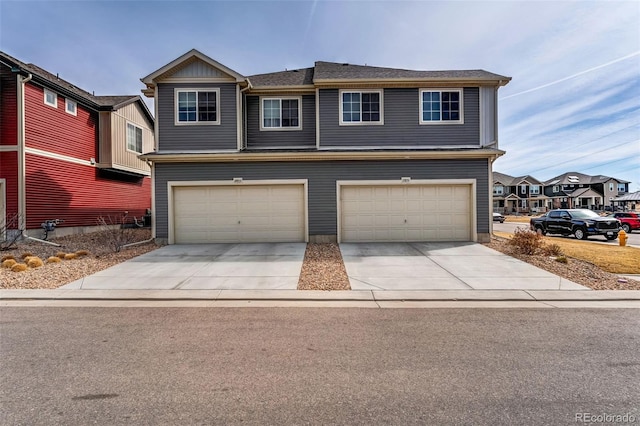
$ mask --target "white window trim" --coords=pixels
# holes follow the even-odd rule
[[[221,121],[221,107],[220,88],[184,88],[174,88],[174,124],[177,126],[185,126],[220,125]],[[216,92],[216,121],[203,121],[185,122],[179,121],[179,114],[178,93],[182,92]],[[196,97],[196,103],[197,101],[197,95]]]
[[[339,126],[371,126],[384,125],[384,90],[381,89],[367,90],[340,89],[338,98],[339,106]],[[348,122],[343,122],[343,106],[342,97],[343,93],[378,93],[380,101],[380,121],[370,121]],[[362,115],[362,109],[361,112]]]
[[[302,97],[300,96],[272,97],[268,96],[259,96],[259,109],[260,131],[298,131],[302,130]],[[279,100],[281,105],[282,100],[298,100],[298,121],[299,125],[294,127],[282,127],[282,109],[280,109],[281,120],[280,123],[281,123],[280,127],[264,127],[263,100]]]
[[[463,88],[423,88],[419,90],[419,125],[455,125],[464,124],[464,93]],[[450,120],[428,121],[423,121],[423,104],[422,100],[424,92],[459,92],[460,116],[459,120]]]
[[[540,187],[541,186],[533,185],[530,188],[530,194],[533,195],[539,195],[541,190]]]
[[[71,115],[76,116],[77,116],[77,102],[74,101],[70,99],[66,98],[65,101],[65,112]],[[69,105],[73,105],[73,110],[72,112],[69,108]]]
[[[493,193],[496,195],[504,195],[504,186],[499,185],[495,185],[493,189]]]
[[[558,185],[554,185],[552,191],[553,193],[557,193],[561,191],[558,190],[560,189]]]
[[[44,91],[44,103],[49,106],[56,108],[58,107],[57,104],[57,93],[45,88]],[[53,95],[54,100],[53,103],[48,102],[47,99],[47,95],[49,94]]]
[[[136,124],[132,122],[127,121],[125,127],[125,139],[126,151],[129,152],[133,153],[137,155],[143,153],[144,149],[144,129]],[[128,134],[128,129],[129,125],[134,126],[132,127],[141,129],[141,150],[140,152],[133,150],[132,151],[129,147]]]

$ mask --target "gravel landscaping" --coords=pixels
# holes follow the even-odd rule
[[[21,242],[16,249],[0,252],[0,257],[13,256],[20,263],[25,263],[22,257],[27,252],[44,260],[44,266],[29,268],[22,272],[14,272],[6,268],[0,268],[0,288],[11,289],[47,289],[56,288],[155,249],[156,245],[150,242],[123,249],[117,253],[111,248],[109,236],[102,233],[90,233],[51,239],[63,247],[56,247],[36,242]],[[606,272],[591,263],[569,258],[567,264],[558,262],[552,257],[541,255],[528,256],[515,253],[504,238],[494,237],[486,246],[519,259],[572,281],[596,290],[612,289],[629,290],[640,290],[640,280],[621,280],[618,275]],[[349,281],[338,244],[317,244],[311,243],[307,246],[298,286],[299,290],[350,290]],[[83,250],[88,251],[88,255],[53,263],[47,262],[48,257],[64,253],[75,253]],[[128,238],[132,241],[143,241],[150,238],[150,231],[146,229],[132,229]]]

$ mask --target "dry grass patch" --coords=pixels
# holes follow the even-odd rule
[[[564,255],[592,263],[607,272],[618,274],[640,274],[640,249],[633,247],[621,247],[617,245],[602,244],[575,240],[565,239],[557,237],[543,237],[545,244],[552,244],[558,246]],[[505,238],[512,238],[513,234],[501,232],[494,232],[495,235]]]
[[[514,216],[508,215],[510,216],[505,216],[505,222],[520,223],[526,223],[528,224],[533,217],[539,217],[537,216]]]

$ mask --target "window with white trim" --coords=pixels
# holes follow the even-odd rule
[[[459,124],[463,123],[463,102],[461,89],[449,90],[444,90],[424,89],[420,91],[420,124],[441,124],[446,123],[455,124]]]
[[[559,192],[559,186],[555,185],[554,187],[553,185],[553,192],[555,193]]]
[[[143,132],[142,128],[130,123],[127,123],[127,132],[126,136],[127,144],[127,150],[129,150],[141,154],[142,152],[142,136]]]
[[[220,124],[219,97],[220,92],[219,89],[188,89],[182,90],[176,89],[176,124]]]
[[[76,102],[67,98],[66,100],[65,98],[65,112],[75,116],[77,115],[77,106]]]
[[[501,185],[495,185],[493,188],[493,194],[496,195],[503,195],[504,193],[504,187]]]
[[[617,188],[618,186],[618,191],[619,193],[624,192],[626,192],[626,185],[623,183],[618,183]]]
[[[297,130],[301,129],[301,98],[261,98],[261,130]]]
[[[520,185],[520,190],[521,194],[526,194],[527,185]]]
[[[533,195],[539,195],[541,191],[541,186],[539,185],[531,185],[530,188],[530,194]]]
[[[54,92],[50,90],[46,89],[44,89],[44,103],[55,108],[57,108],[57,94]]]
[[[611,181],[609,184],[609,191],[612,192],[613,192],[614,188],[614,185]]]
[[[383,124],[383,93],[381,90],[373,91],[349,91],[345,90],[340,92],[340,124]]]

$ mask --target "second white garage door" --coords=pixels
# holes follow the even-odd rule
[[[466,184],[454,185],[405,185],[341,186],[340,196],[341,210],[341,242],[408,241],[472,241],[471,227],[472,223],[472,208],[471,185]]]
[[[173,191],[173,230],[175,243],[225,243],[248,242],[305,242],[306,207],[303,184],[253,185],[243,185],[203,186],[174,186]]]

